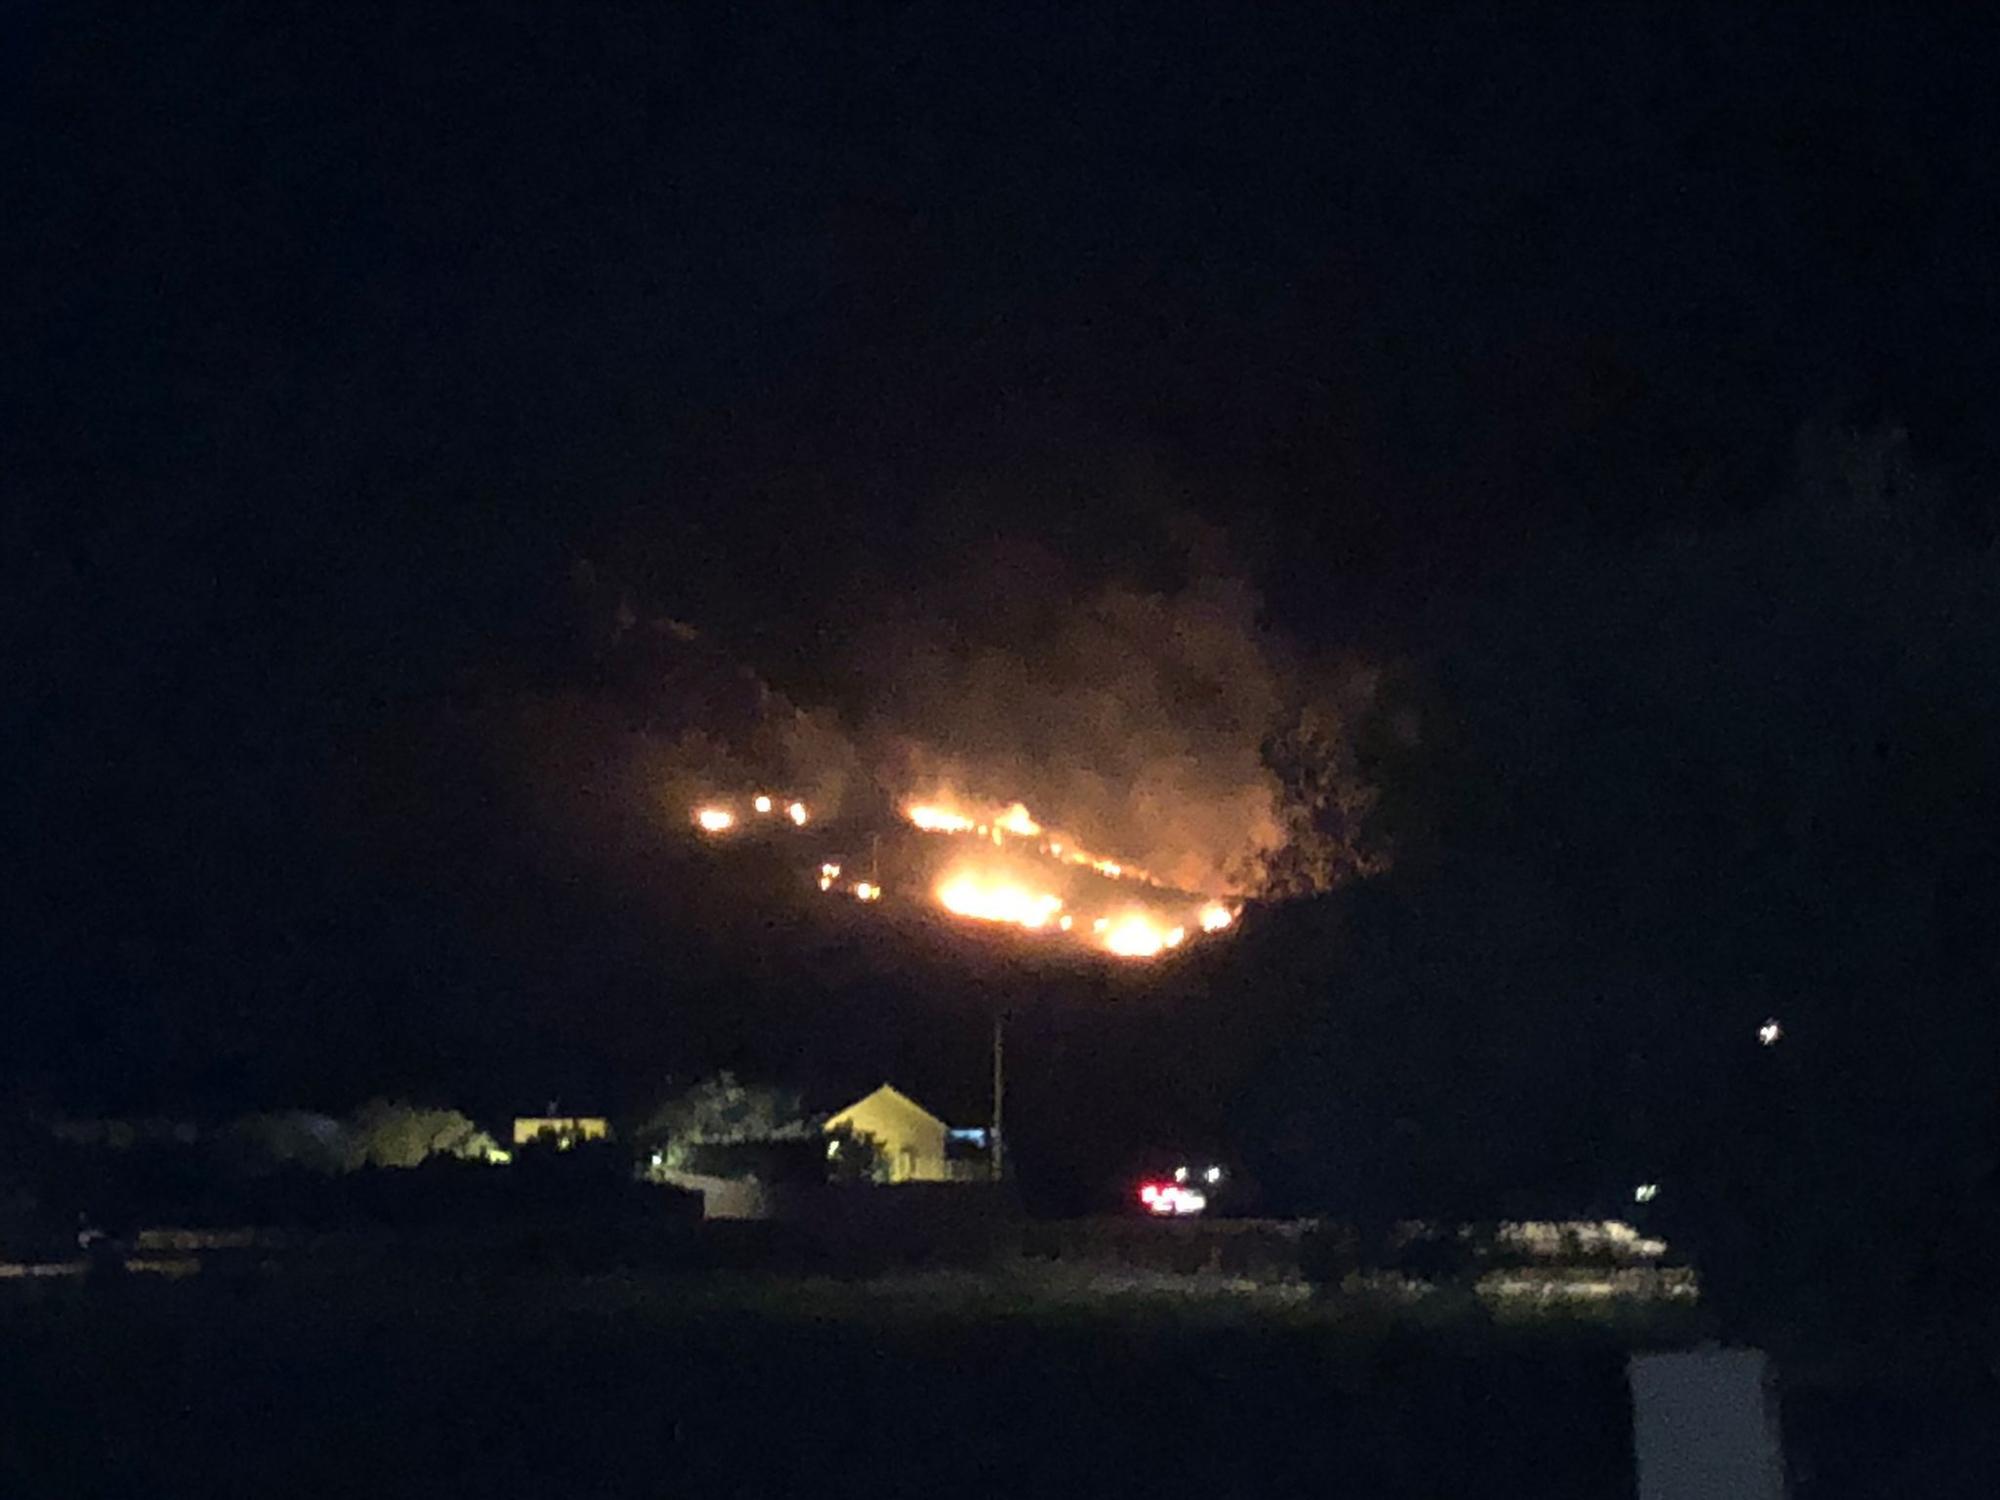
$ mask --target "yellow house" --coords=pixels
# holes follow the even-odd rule
[[[829,1132],[844,1127],[873,1138],[887,1162],[890,1182],[929,1182],[950,1180],[946,1154],[947,1124],[886,1083],[872,1093],[829,1118],[823,1128]]]
[[[512,1128],[512,1142],[516,1147],[531,1144],[546,1135],[552,1135],[560,1148],[565,1149],[578,1141],[591,1141],[607,1139],[609,1135],[608,1119],[601,1117],[515,1117]]]

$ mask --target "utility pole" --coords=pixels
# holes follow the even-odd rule
[[[989,1138],[989,1152],[992,1180],[997,1183],[1004,1179],[1003,1121],[1004,1079],[1004,1011],[996,1011],[992,1036],[992,1111]]]

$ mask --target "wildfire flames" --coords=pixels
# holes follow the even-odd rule
[[[1135,879],[1151,883],[1151,876],[1137,868],[1087,852],[1055,836],[1043,837],[1045,831],[1021,802],[978,814],[968,814],[937,802],[907,804],[902,811],[912,825],[926,832],[955,833],[971,832],[1004,848],[1007,836],[1035,842],[1036,852],[1078,866],[1088,867],[1107,877]]]
[[[1083,928],[1065,896],[1023,876],[1017,867],[997,868],[975,857],[955,862],[934,886],[935,901],[953,915],[977,921],[1012,924],[1033,931],[1051,928],[1115,956],[1148,959],[1183,945],[1190,926],[1165,914],[1157,901],[1121,902],[1118,910],[1090,918]],[[1065,865],[1084,867],[1110,879],[1158,887],[1143,871],[1091,853],[1045,829],[1019,801],[1000,808],[968,811],[946,798],[906,804],[903,814],[914,827],[928,833],[965,836],[1007,850],[1010,839],[1022,842],[1022,850]],[[1231,925],[1236,915],[1231,907],[1211,900],[1188,915],[1202,933],[1217,933]]]
[[[1057,917],[1064,903],[1061,897],[1047,892],[1036,892],[1006,880],[988,881],[973,872],[960,870],[946,877],[936,888],[936,897],[941,905],[954,914],[979,920],[1012,923],[1032,929],[1044,927]]]
[[[1134,867],[1092,853],[1043,827],[1022,803],[969,808],[945,797],[904,805],[903,816],[919,832],[950,837],[964,852],[946,865],[927,893],[936,906],[955,918],[1049,933],[1118,958],[1148,959],[1182,947],[1191,931],[1215,935],[1233,925],[1237,911],[1221,901],[1195,899],[1169,889]],[[728,798],[693,808],[693,822],[704,834],[719,839],[759,827],[804,829],[812,815],[805,803],[760,792],[749,799],[747,819]],[[819,891],[846,895],[864,904],[882,901],[886,891],[875,879],[843,879],[840,863],[819,863],[814,878]],[[1108,900],[1086,870],[1134,890]]]

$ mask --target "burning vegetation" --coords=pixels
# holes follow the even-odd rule
[[[922,917],[1045,947],[1136,960],[1163,957],[1231,932],[1246,898],[1312,893],[1383,867],[1386,853],[1372,832],[1372,793],[1352,754],[1358,728],[1374,710],[1374,675],[1348,666],[1307,661],[1262,623],[1255,591],[1190,554],[1185,580],[1161,593],[1070,576],[1037,552],[989,576],[975,569],[925,593],[885,596],[852,632],[832,642],[810,706],[772,685],[720,640],[669,615],[649,619],[587,571],[578,582],[590,621],[591,683],[548,698],[517,731],[552,808],[576,809],[564,831],[585,845],[642,835],[644,806],[686,837],[736,850],[759,869],[750,882],[793,880],[798,890],[871,908],[871,921]]]
[[[963,922],[1009,927],[1121,958],[1154,958],[1182,947],[1192,934],[1218,934],[1233,925],[1238,909],[1224,900],[1170,888],[1137,868],[1090,851],[1039,822],[1024,804],[982,805],[940,795],[905,803],[900,810],[903,826],[916,837],[916,848],[891,846],[891,875],[881,874],[881,832],[868,833],[869,874],[857,878],[841,860],[822,858],[807,866],[818,891],[868,904],[889,898],[899,904],[924,906]],[[709,838],[725,839],[767,828],[778,834],[807,827],[813,816],[804,803],[760,792],[742,805],[723,798],[693,808],[692,824]],[[852,824],[831,830],[829,838],[862,835],[864,830]]]

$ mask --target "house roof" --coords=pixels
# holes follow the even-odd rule
[[[922,1116],[943,1129],[948,1129],[946,1122],[885,1081],[880,1087],[829,1117],[824,1128],[836,1128],[845,1118],[872,1101],[882,1099]]]

